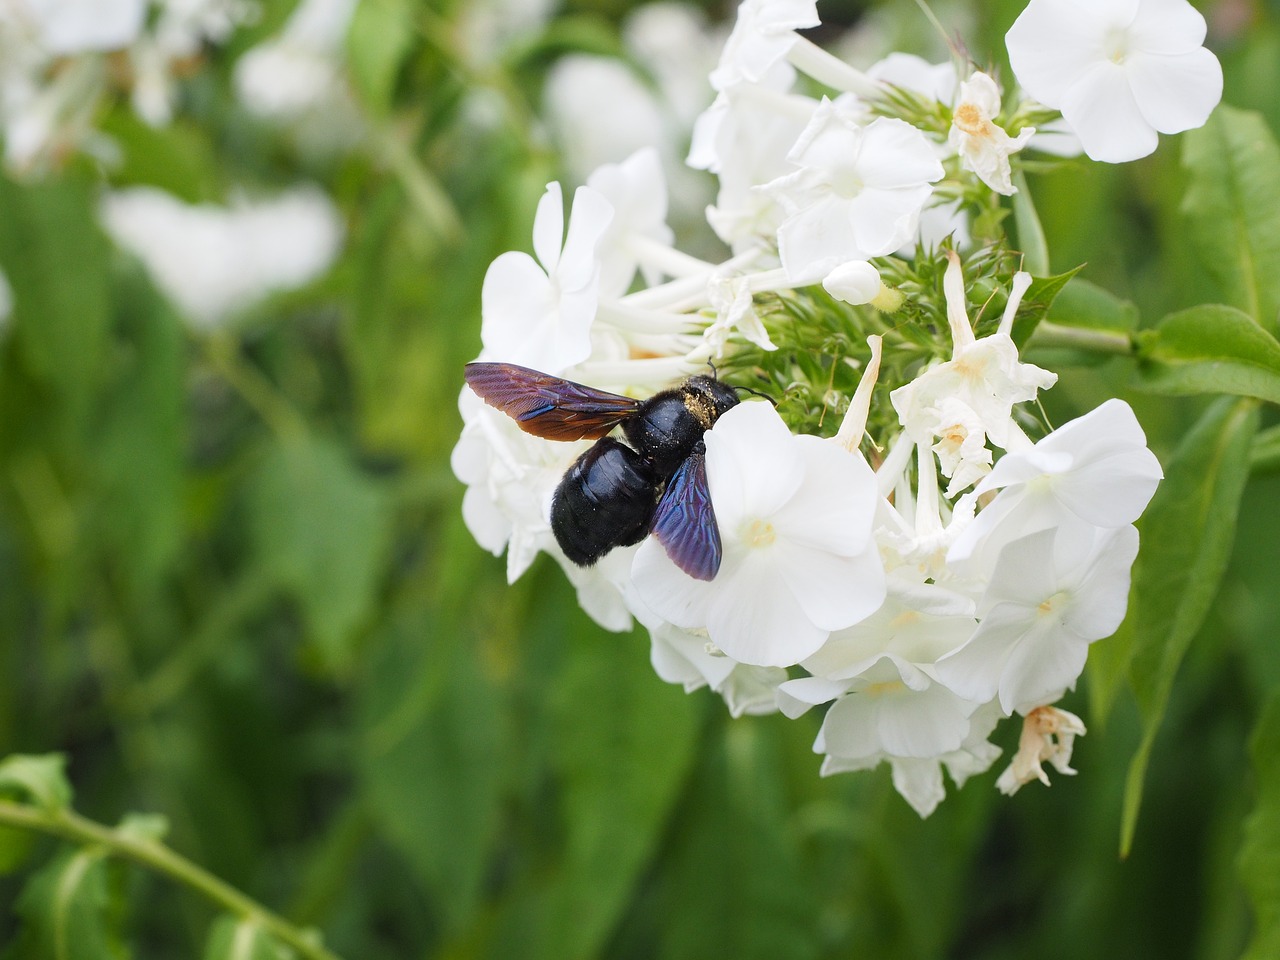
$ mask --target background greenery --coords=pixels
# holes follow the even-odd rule
[[[464,530],[448,456],[457,435],[461,365],[478,351],[479,288],[487,263],[505,249],[526,249],[536,200],[559,161],[534,120],[541,80],[556,57],[573,48],[613,53],[625,0],[571,3],[547,30],[482,69],[454,57],[450,31],[463,3],[363,0],[349,39],[350,74],[370,129],[359,150],[318,161],[235,108],[228,77],[237,55],[280,23],[292,5],[282,0],[188,81],[179,120],[153,131],[117,102],[100,121],[123,147],[123,165],[106,174],[82,160],[37,183],[0,179],[0,263],[14,288],[16,311],[0,338],[0,756],[63,754],[79,814],[123,829],[103,838],[65,813],[68,798],[55,762],[16,758],[0,766],[0,793],[40,823],[1,829],[0,938],[13,957],[285,957],[271,922],[199,876],[175,883],[171,862],[139,866],[164,843],[300,927],[319,927],[330,950],[344,958],[736,958],[1215,958],[1280,956],[1280,491],[1280,443],[1253,402],[1170,396],[1219,388],[1168,382],[1203,371],[1170,326],[1148,342],[1147,361],[1030,352],[1063,375],[1044,402],[1057,423],[1117,394],[1132,402],[1170,476],[1147,518],[1130,626],[1094,648],[1085,682],[1066,702],[1091,728],[1074,755],[1080,775],[1004,798],[980,776],[923,822],[893,793],[887,770],[820,780],[811,746],[818,719],[729,718],[717,697],[666,686],[650,670],[646,636],[605,634],[585,617],[555,565],[542,561],[514,587]],[[1227,78],[1225,102],[1245,109],[1124,168],[1082,162],[1030,179],[1057,272],[1088,262],[1081,276],[1132,303],[1118,322],[1150,326],[1177,310],[1274,290],[1280,274],[1280,175],[1264,131],[1280,129],[1280,26],[1264,2],[1203,3]],[[190,200],[223,200],[232,186],[323,182],[344,211],[349,234],[342,260],[322,283],[270,302],[214,334],[192,332],[96,226],[103,177],[112,185],[157,184]],[[1023,4],[1005,0],[971,5],[966,36],[975,59],[1000,56],[999,37]],[[461,108],[479,85],[500,98],[505,123],[477,129]],[[902,12],[900,45],[910,50],[929,29],[911,3],[883,0]],[[856,21],[859,4],[823,2],[824,17]],[[1241,241],[1254,273],[1239,275]]]

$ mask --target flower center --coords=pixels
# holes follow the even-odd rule
[[[743,538],[744,542],[750,547],[757,548],[766,547],[772,544],[776,538],[776,533],[772,523],[759,519],[755,519],[746,527]]]
[[[1130,44],[1130,37],[1127,29],[1122,27],[1114,27],[1104,36],[1103,47],[1104,54],[1109,60],[1118,65],[1123,64],[1129,52]]]
[[[864,190],[865,184],[854,167],[850,166],[833,170],[830,180],[830,185],[833,191],[840,197],[844,199],[851,199],[857,197]]]
[[[1049,616],[1061,610],[1066,604],[1070,597],[1069,593],[1063,591],[1059,591],[1039,604],[1037,609],[1042,616]]]
[[[955,111],[953,122],[962,132],[975,136],[984,133],[985,129],[983,115],[976,105],[971,103],[962,103]]]

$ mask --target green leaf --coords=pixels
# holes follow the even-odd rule
[[[252,483],[250,498],[251,531],[259,564],[299,605],[323,663],[335,673],[347,669],[354,652],[355,631],[372,613],[378,578],[391,543],[391,506],[383,487],[353,467],[342,449],[330,442],[311,439],[281,441],[266,457]]]
[[[1061,290],[1048,312],[1047,319],[1060,325],[1093,329],[1127,332],[1137,328],[1140,320],[1139,311],[1135,305],[1084,279],[1076,277]]]
[[[1280,694],[1275,694],[1261,715],[1253,734],[1251,749],[1256,785],[1256,799],[1253,812],[1246,821],[1239,859],[1239,871],[1254,908],[1255,917],[1253,938],[1243,960],[1269,960],[1280,955]]]
[[[110,309],[108,265],[110,248],[96,221],[97,186],[70,180],[20,187],[0,176],[0,264],[13,290],[12,325],[25,364],[34,377],[55,389],[77,420],[87,411],[94,390],[102,375]]]
[[[474,650],[463,645],[425,644],[422,637],[456,633],[458,625],[402,614],[387,632],[377,637],[376,652],[358,686],[360,709],[359,783],[379,831],[402,855],[439,904],[449,930],[463,929],[478,908],[490,855],[499,830],[503,782],[504,731],[499,693],[479,668]]]
[[[292,954],[258,925],[249,920],[229,915],[220,916],[211,926],[202,960],[289,960]]]
[[[72,801],[72,790],[65,774],[66,757],[62,754],[32,755],[14,754],[0,761],[0,793],[16,793],[19,797],[48,812],[54,812],[66,809]]]
[[[1280,403],[1280,343],[1245,314],[1231,306],[1208,304],[1181,311],[1165,317],[1154,330],[1145,332],[1138,337],[1139,364],[1136,385],[1148,391],[1171,394],[1230,393]]]
[[[114,877],[102,850],[93,848],[67,849],[29,879],[15,905],[15,912],[22,918],[22,929],[14,945],[14,956],[29,960],[123,960],[127,956],[119,930],[124,905],[118,875]]]
[[[1220,104],[1202,128],[1185,133],[1183,161],[1190,178],[1182,206],[1189,221],[1188,237],[1198,250],[1202,262],[1221,287],[1227,302],[1240,308],[1273,333],[1280,325],[1280,204],[1280,149],[1261,115]]]
[[[1079,266],[1069,271],[1053,276],[1035,277],[1023,297],[1015,316],[1011,337],[1019,347],[1024,345],[1034,332],[1039,323],[1046,317],[1059,294],[1068,287],[1070,282],[1083,267]]]
[[[1143,731],[1141,743],[1129,766],[1123,809],[1121,850],[1126,856],[1132,844],[1149,756],[1168,703],[1177,670],[1190,643],[1206,617],[1229,562],[1240,502],[1248,475],[1250,447],[1259,420],[1255,401],[1223,399],[1210,407],[1178,449],[1142,522],[1143,544],[1134,570],[1131,615],[1133,620],[1134,644],[1129,676],[1142,715]]]
[[[352,77],[364,103],[380,115],[388,112],[391,106],[397,74],[413,45],[414,29],[412,10],[406,0],[365,0],[357,5],[347,37],[347,49]]]
[[[141,274],[133,270],[120,276],[117,326],[129,349],[121,349],[111,384],[103,391],[92,441],[93,461],[98,498],[92,514],[100,539],[110,548],[122,578],[139,592],[144,585],[156,586],[166,566],[179,551],[183,529],[181,513],[182,469],[186,453],[184,423],[187,385],[184,331],[166,303],[154,292]]]

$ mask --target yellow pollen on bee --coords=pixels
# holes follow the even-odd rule
[[[757,548],[771,545],[776,539],[776,533],[772,524],[764,520],[754,519],[747,527],[743,538],[748,546]]]

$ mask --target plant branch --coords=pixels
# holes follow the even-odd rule
[[[1096,353],[1131,356],[1135,353],[1133,341],[1129,334],[1117,331],[1068,326],[1043,320],[1036,328],[1028,344],[1028,348],[1058,348],[1065,347]]]
[[[7,800],[0,800],[0,824],[45,833],[82,845],[102,848],[109,854],[133,861],[194,889],[219,906],[257,925],[306,960],[342,960],[323,946],[318,932],[312,929],[300,929],[232,886],[156,840],[126,833],[83,817],[70,810],[48,811]]]

